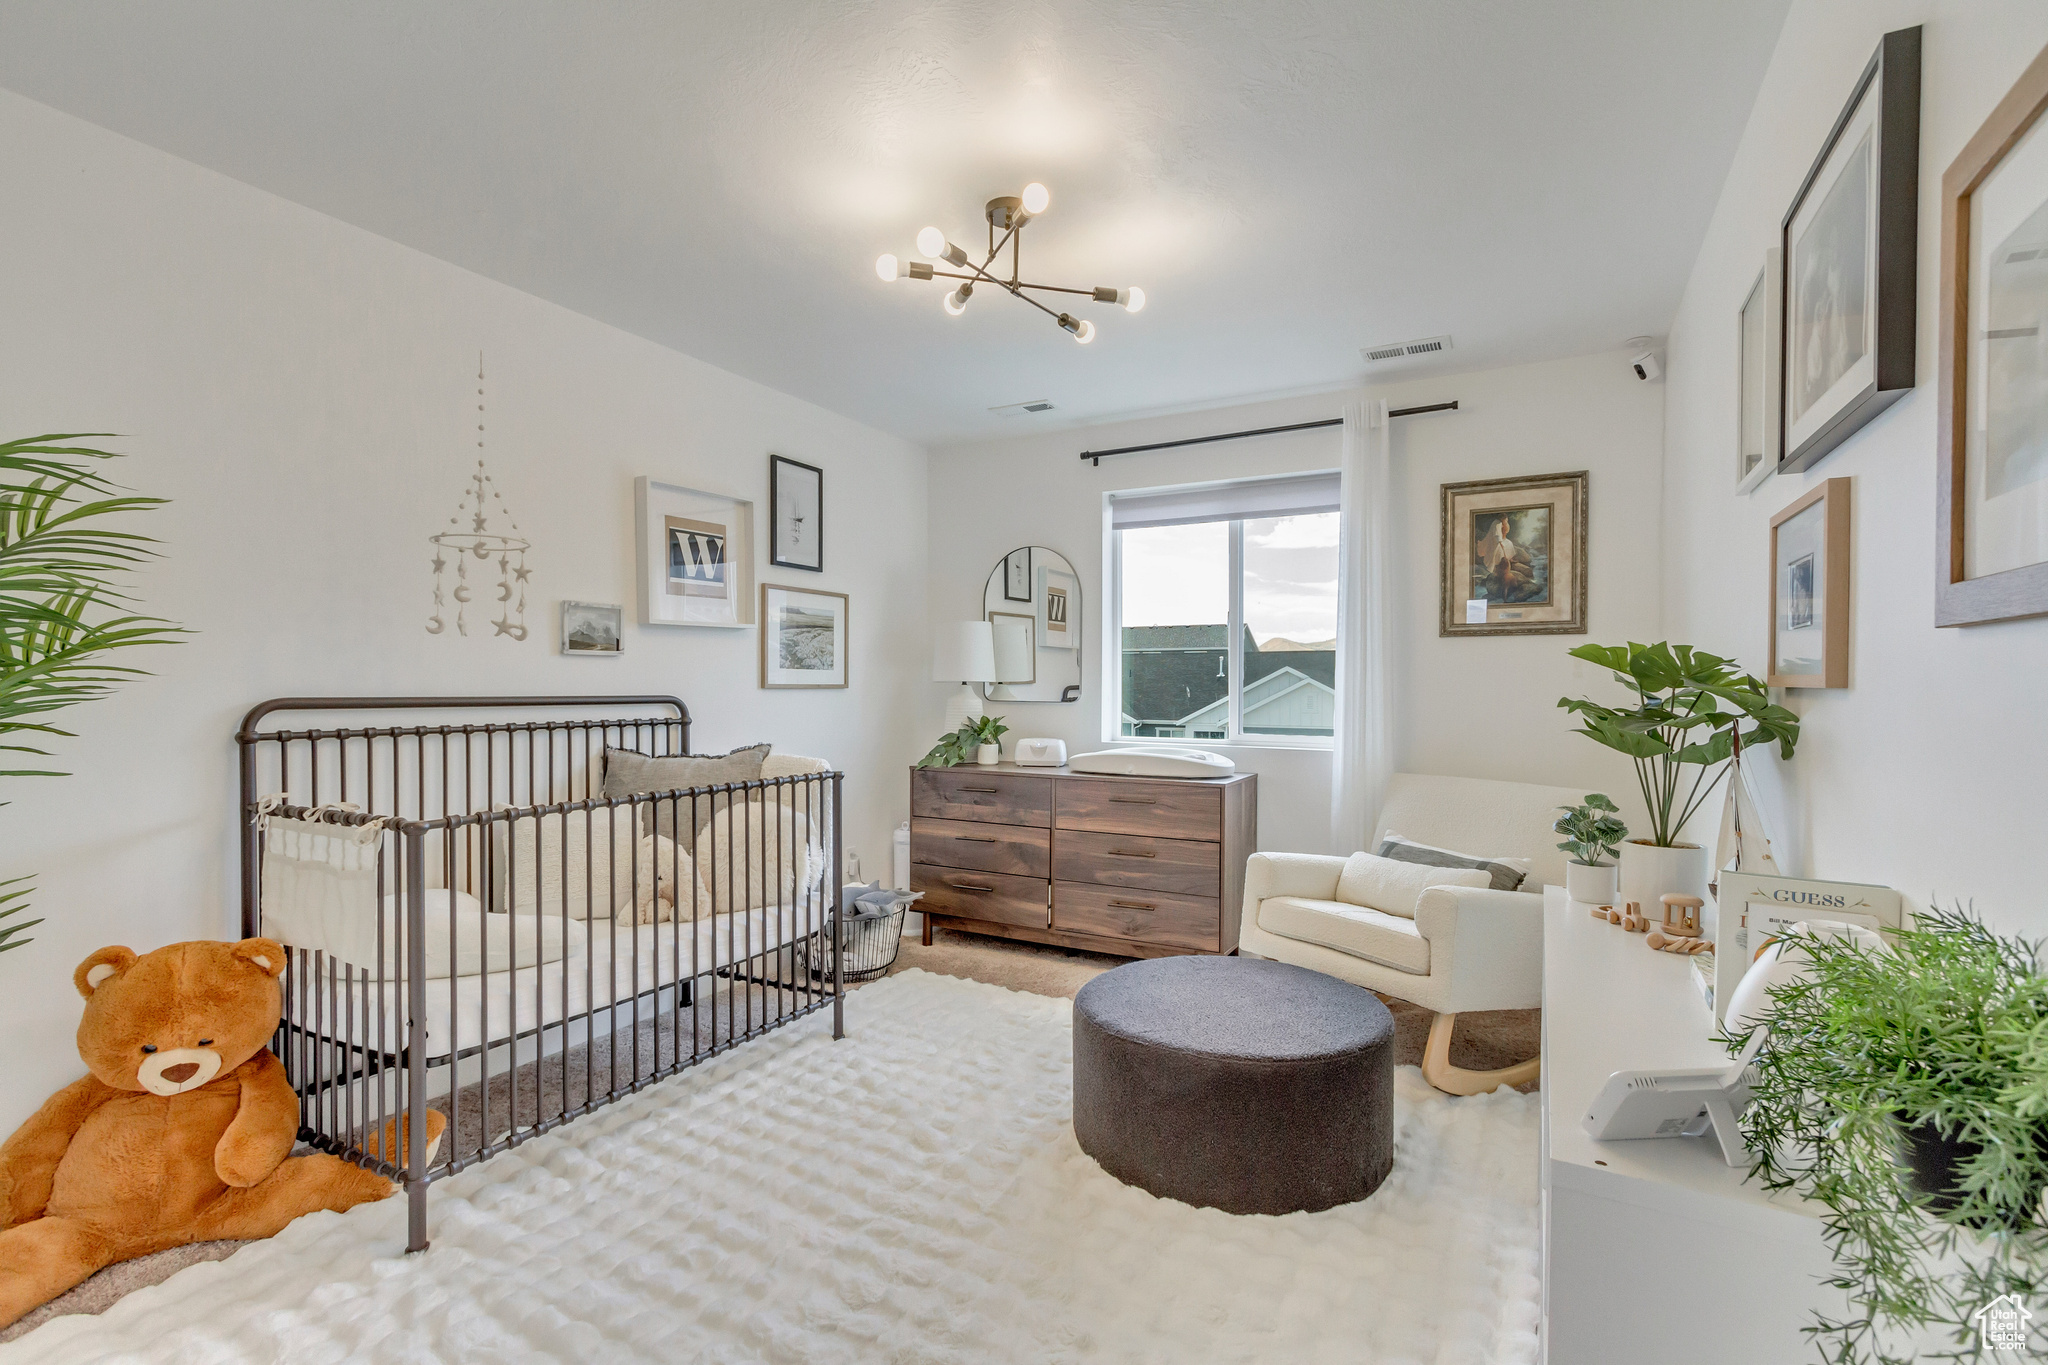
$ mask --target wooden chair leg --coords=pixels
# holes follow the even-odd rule
[[[1457,1013],[1439,1013],[1434,1018],[1426,1041],[1421,1068],[1423,1076],[1434,1087],[1451,1095],[1466,1096],[1490,1092],[1502,1086],[1514,1087],[1536,1079],[1540,1071],[1540,1058],[1492,1071],[1476,1071],[1452,1066],[1448,1057]]]

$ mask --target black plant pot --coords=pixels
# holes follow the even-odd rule
[[[1898,1152],[1905,1169],[1906,1182],[1914,1193],[1926,1196],[1925,1207],[1938,1216],[1947,1217],[1965,1201],[1961,1188],[1964,1165],[1983,1150],[1982,1144],[1962,1139],[1959,1135],[1944,1135],[1933,1119],[1910,1125],[1901,1118]],[[2006,1217],[1979,1217],[1957,1220],[1978,1231],[1993,1227],[2012,1232],[2033,1223],[2046,1185],[2038,1183],[2030,1190],[2020,1208],[2008,1211]],[[2037,1151],[2048,1157],[2048,1129],[2036,1129],[2035,1144]]]

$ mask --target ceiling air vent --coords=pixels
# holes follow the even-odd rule
[[[1050,400],[1038,399],[1014,404],[992,407],[990,411],[1004,418],[1013,418],[1021,415],[1041,413],[1055,409]]]
[[[1448,334],[1396,343],[1390,343],[1363,348],[1362,354],[1367,363],[1379,363],[1407,358],[1433,355],[1452,349],[1452,339]]]

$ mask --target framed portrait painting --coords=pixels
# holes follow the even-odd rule
[[[1587,631],[1587,533],[1588,473],[1574,472],[1442,485],[1440,635],[1575,634]]]
[[[636,550],[643,624],[736,627],[753,624],[753,502],[720,494],[666,483],[644,476],[636,479],[635,498],[639,535]]]
[[[1806,470],[1914,386],[1920,77],[1920,28],[1886,33],[1856,85],[1782,221],[1780,246],[1783,293],[1781,471]]]
[[[1830,478],[1789,505],[1771,519],[1770,541],[1773,570],[1771,642],[1766,682],[1772,686],[1795,688],[1846,688],[1848,684],[1850,589],[1850,478]]]
[[[1966,625],[2048,613],[2048,49],[2031,64],[1943,176],[1938,436],[1936,625]]]
[[[761,688],[843,688],[848,686],[848,595],[763,583],[761,587]]]
[[[770,562],[773,566],[823,572],[822,469],[779,455],[770,455]]]

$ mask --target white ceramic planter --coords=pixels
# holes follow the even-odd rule
[[[1613,863],[1591,865],[1568,859],[1566,866],[1566,889],[1570,900],[1592,905],[1611,905],[1617,902],[1619,868]]]
[[[976,763],[980,765],[993,765],[999,762],[1000,756],[1000,745],[995,742],[978,745],[976,753]]]
[[[1618,899],[1622,902],[1638,902],[1646,917],[1656,920],[1663,914],[1660,899],[1663,894],[1683,894],[1706,898],[1707,860],[1705,850],[1697,845],[1683,844],[1665,848],[1632,840],[1623,843],[1620,850]]]

